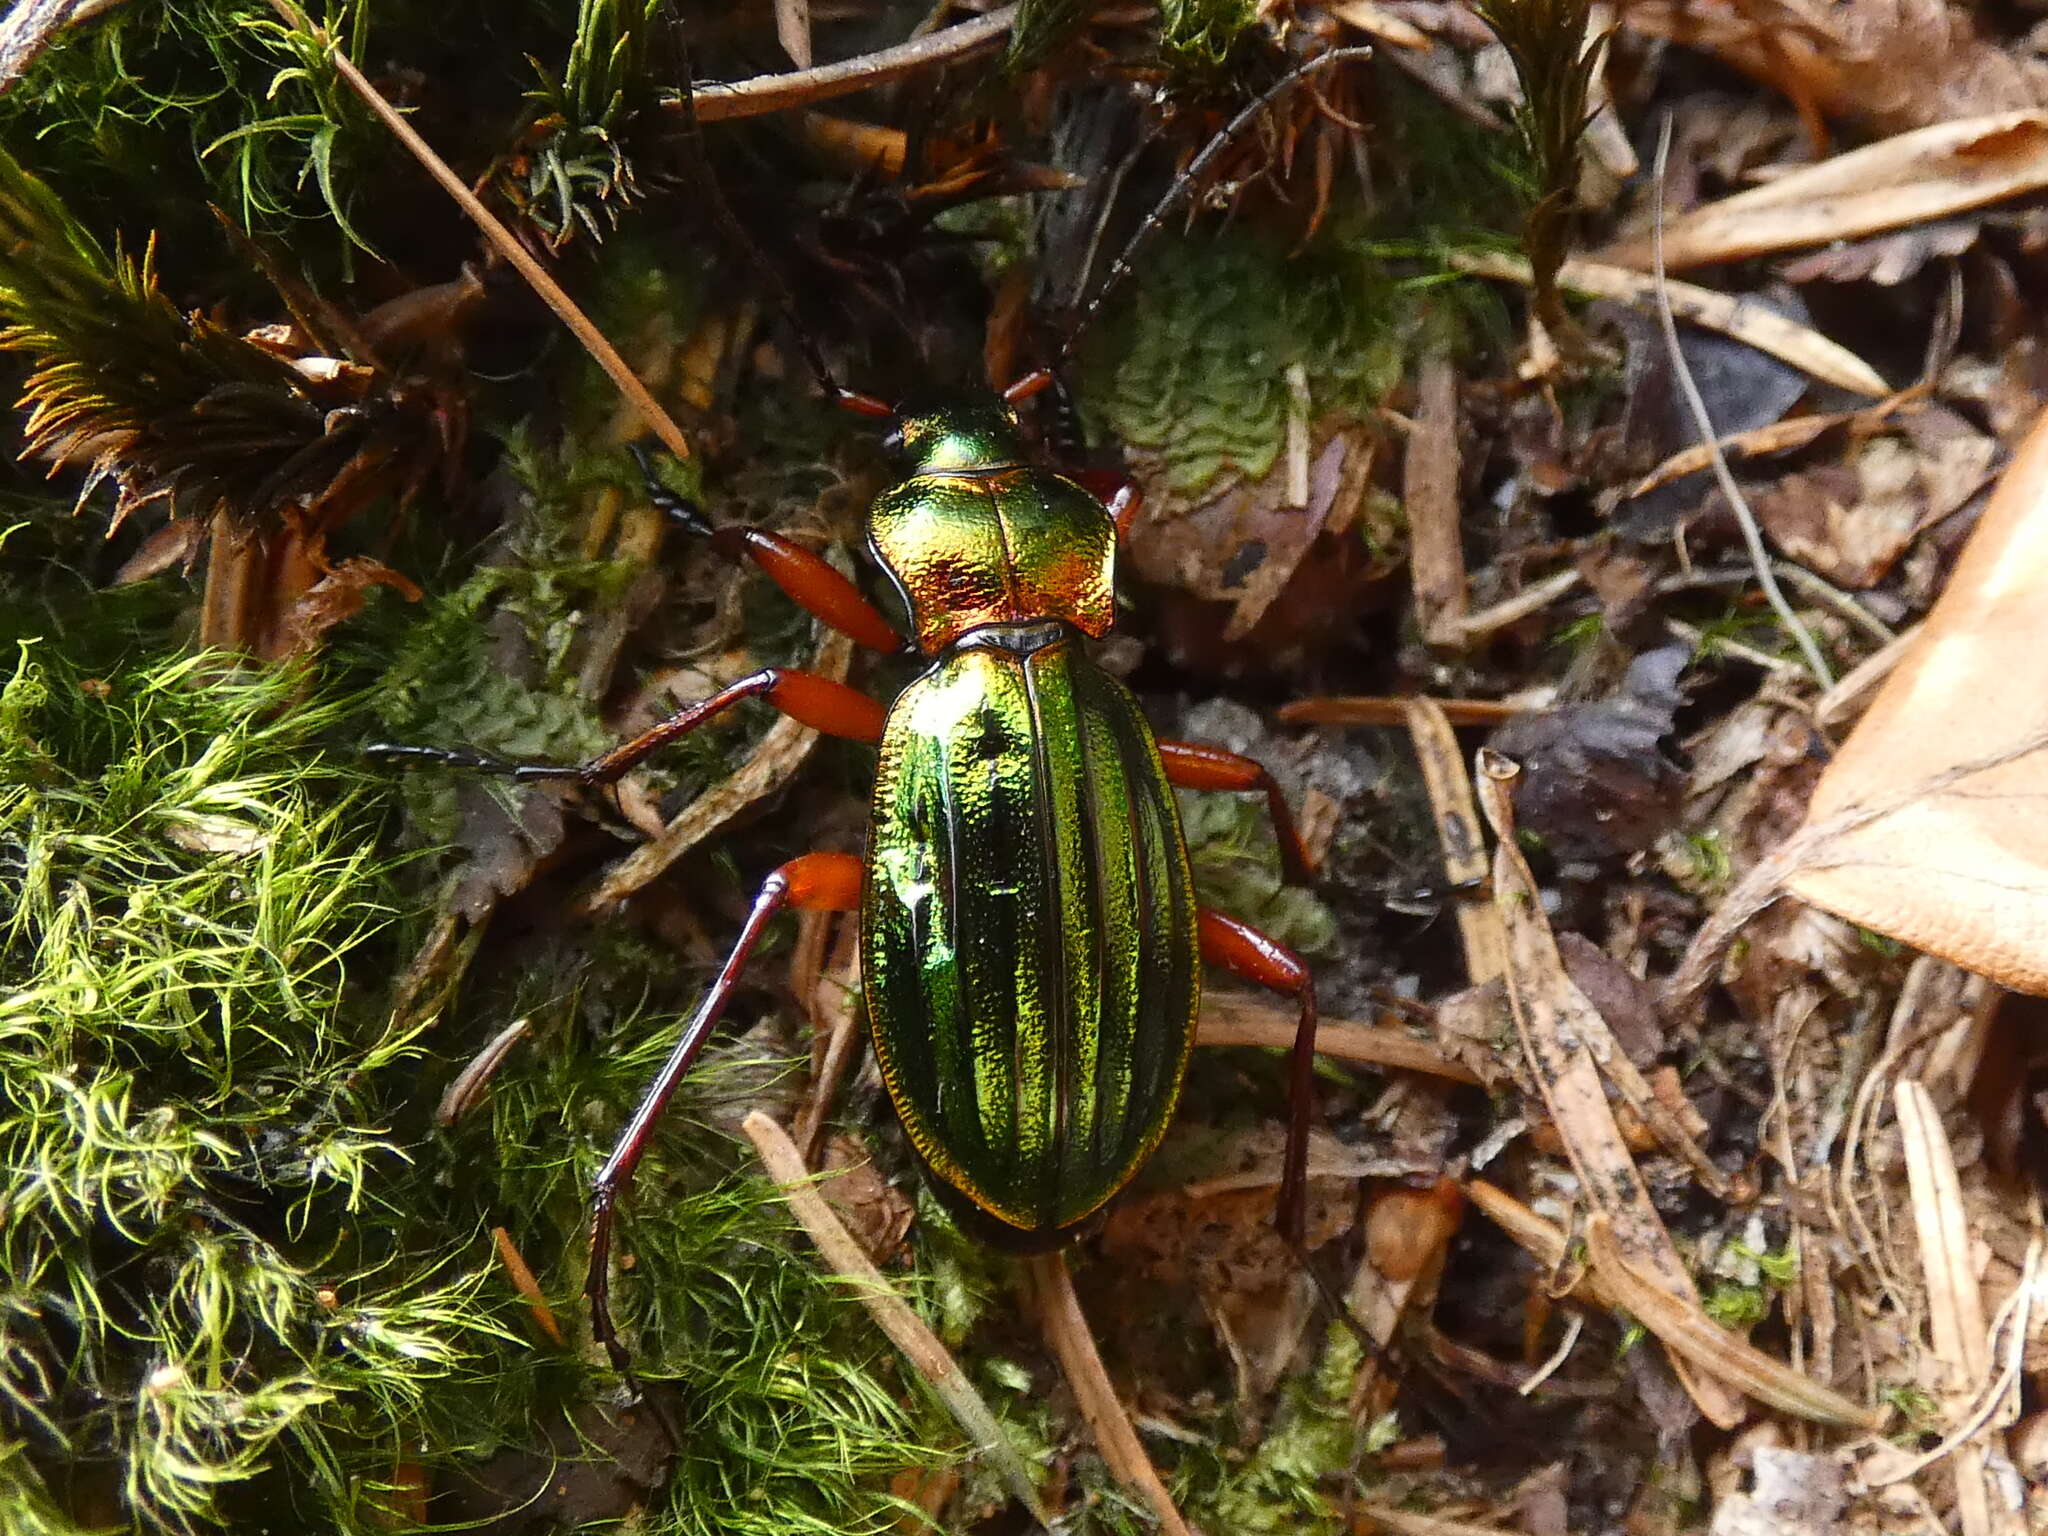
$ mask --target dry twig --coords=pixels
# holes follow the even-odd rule
[[[801,70],[753,77],[734,82],[701,82],[694,86],[695,116],[701,122],[760,115],[861,91],[923,68],[960,59],[999,40],[1014,23],[1019,6],[1012,4],[964,22],[858,58]],[[680,99],[664,103],[672,111],[686,110]]]
[[[532,1271],[504,1226],[497,1226],[490,1230],[497,1253],[516,1291],[527,1304],[538,1328],[556,1347],[566,1347],[567,1341]]]
[[[1813,638],[1785,598],[1775,578],[1756,518],[1735,480],[1724,455],[1713,449],[1717,439],[1712,419],[1680,346],[1671,306],[1664,254],[1663,199],[1671,135],[1671,120],[1667,114],[1662,126],[1654,174],[1655,199],[1653,268],[1656,286],[1658,316],[1668,355],[1702,443],[1709,447],[1716,479],[1741,528],[1760,586],[1771,606],[1799,646],[1813,676],[1823,690],[1833,683],[1833,675]]]
[[[1044,1329],[1093,1432],[1097,1447],[1117,1479],[1149,1505],[1166,1536],[1191,1536],[1188,1528],[1139,1440],[1134,1426],[1114,1391],[1073,1288],[1063,1252],[1034,1255],[1027,1263],[1041,1310]]]
[[[575,337],[633,407],[647,427],[677,459],[688,459],[692,453],[686,436],[608,340],[545,269],[348,58],[342,47],[287,0],[270,0],[287,25],[327,42],[331,66],[479,228],[499,255],[512,266]]]
[[[1471,1070],[1431,1044],[1399,1028],[1328,1017],[1319,1020],[1315,1048],[1318,1054],[1349,1062],[1395,1068],[1464,1083],[1478,1082]],[[1196,1038],[1197,1046],[1229,1046],[1290,1047],[1299,1024],[1295,1009],[1271,1005],[1242,993],[1206,995]]]
[[[1681,269],[1860,237],[1925,223],[2048,187],[2048,112],[2025,110],[1949,122],[1903,134],[1774,179],[1764,185],[1687,213],[1664,231],[1666,264]],[[1600,253],[1603,260],[1640,268],[1652,262],[1653,251],[1636,242]]]
[[[1458,369],[1448,354],[1437,350],[1422,358],[1418,383],[1418,402],[1404,460],[1402,499],[1411,534],[1410,564],[1418,627],[1431,644],[1454,645],[1464,642],[1461,624],[1469,605],[1458,488],[1460,479]]]
[[[1406,723],[1432,808],[1447,885],[1483,891],[1489,864],[1470,775],[1449,721],[1433,699],[1418,697],[1407,701]],[[1468,983],[1479,987],[1507,973],[1507,934],[1496,905],[1486,899],[1457,901],[1456,910]]]
[[[1003,1434],[993,1414],[936,1335],[896,1293],[819,1192],[794,1142],[773,1118],[758,1110],[749,1113],[741,1126],[797,1218],[831,1268],[950,1411],[973,1442],[997,1464],[1012,1492],[1042,1527],[1050,1528],[1050,1517],[1025,1464]]]
[[[1679,317],[1705,329],[1716,330],[1828,383],[1865,395],[1884,396],[1891,391],[1882,377],[1857,355],[1816,331],[1746,298],[1691,284],[1667,281],[1670,306]],[[1647,309],[1656,305],[1656,285],[1650,276],[1627,267],[1575,257],[1565,262],[1558,273],[1560,286],[1584,295]],[[1534,279],[1525,259],[1499,252],[1457,252],[1450,257],[1450,265],[1462,272],[1527,285]]]
[[[1528,1066],[1562,1138],[1591,1211],[1614,1225],[1618,1240],[1675,1305],[1704,1318],[1694,1284],[1658,1214],[1609,1105],[1602,1083],[1603,1066],[1623,1085],[1625,1057],[1600,1016],[1566,973],[1545,920],[1536,883],[1516,844],[1508,785],[1516,770],[1497,754],[1481,751],[1480,803],[1497,840],[1492,873],[1494,899],[1507,931],[1509,996]],[[1672,1364],[1703,1413],[1718,1426],[1731,1427],[1742,1418],[1742,1405],[1719,1379],[1694,1369],[1684,1353],[1672,1353]],[[1674,1120],[1645,1090],[1645,1102],[1630,1104],[1651,1125]],[[1687,1158],[1708,1188],[1726,1184],[1695,1147]],[[1681,1148],[1691,1143],[1681,1128],[1667,1125],[1677,1135]]]
[[[684,855],[762,799],[784,786],[807,758],[819,733],[788,716],[779,716],[746,762],[731,776],[686,806],[660,835],[612,866],[595,889],[578,900],[576,910],[585,916],[598,912],[637,892]],[[810,670],[833,681],[844,681],[850,666],[854,642],[834,630],[823,639]]]
[[[1986,1336],[1983,1305],[1972,1256],[1969,1219],[1952,1152],[1932,1097],[1920,1081],[1906,1078],[1895,1085],[1894,1102],[1900,1128],[1913,1215],[1924,1276],[1933,1354],[1945,1370],[1950,1392],[1981,1391],[1991,1378],[1990,1339]],[[2002,1461],[2006,1453],[1987,1432],[1966,1439],[1954,1447],[1953,1470],[1958,1515],[1963,1536],[2002,1536],[2016,1529],[2013,1521],[1997,1519],[1994,1512],[2002,1500],[1989,1482],[1988,1461],[1994,1451]]]

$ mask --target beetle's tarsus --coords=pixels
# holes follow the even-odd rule
[[[699,503],[679,494],[666,485],[656,473],[652,458],[644,442],[628,443],[628,449],[638,463],[649,503],[672,521],[694,536],[707,537],[715,530]]]
[[[1280,1220],[1276,1220],[1283,1241],[1314,1284],[1319,1298],[1334,1319],[1353,1334],[1367,1354],[1381,1370],[1391,1375],[1399,1374],[1388,1347],[1380,1342],[1357,1316],[1340,1290],[1316,1265],[1312,1254],[1306,1245],[1305,1231],[1289,1233]],[[1305,1223],[1305,1188],[1302,1215]]]
[[[424,761],[447,767],[463,768],[510,778],[517,782],[527,782],[584,778],[586,769],[579,765],[564,765],[516,763],[476,749],[439,747],[410,744],[368,743],[362,750],[365,756],[375,759]]]

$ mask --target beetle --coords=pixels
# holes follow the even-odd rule
[[[887,707],[848,685],[791,667],[761,668],[582,765],[512,764],[473,750],[381,744],[372,753],[597,788],[746,699],[757,698],[812,729],[879,748],[866,854],[808,852],[766,877],[731,952],[594,1180],[587,1292],[595,1337],[623,1373],[630,1368],[609,1308],[613,1214],[671,1097],[707,1041],[771,919],[787,909],[858,913],[867,1030],[891,1101],[933,1193],[976,1236],[1013,1252],[1049,1251],[1088,1231],[1160,1143],[1179,1099],[1195,1036],[1204,961],[1294,999],[1299,1017],[1289,1061],[1290,1118],[1276,1224],[1297,1252],[1303,1247],[1317,998],[1309,968],[1284,946],[1230,916],[1197,905],[1173,788],[1263,793],[1289,880],[1310,881],[1313,867],[1280,785],[1257,761],[1212,747],[1156,738],[1132,693],[1089,653],[1114,623],[1117,549],[1141,503],[1136,483],[1118,475],[1058,472],[1030,453],[1015,407],[1054,381],[1040,369],[1002,392],[896,405],[838,386],[800,330],[805,357],[840,407],[885,421],[902,477],[874,501],[867,518],[868,552],[898,595],[924,669]],[[657,502],[723,554],[750,560],[812,617],[870,649],[900,651],[906,639],[856,585],[817,554],[759,526],[714,526],[648,475]],[[1215,148],[1312,66],[1303,66],[1244,111],[1183,175],[1191,181]],[[1162,211],[1153,211],[1087,310],[1092,315]]]

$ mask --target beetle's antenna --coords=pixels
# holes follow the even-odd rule
[[[806,364],[829,399],[856,414],[883,417],[892,416],[895,410],[886,402],[843,386],[827,365],[815,339],[802,324],[792,292],[779,266],[768,260],[726,200],[711,165],[696,109],[694,71],[687,35],[680,24],[674,29],[680,79],[679,104],[684,138],[689,141],[691,153],[686,156],[702,200],[724,235],[768,282]]]
[[[1136,257],[1177,207],[1184,203],[1216,160],[1251,128],[1269,108],[1306,78],[1336,63],[1368,59],[1374,51],[1367,45],[1330,50],[1293,68],[1235,116],[1220,132],[1210,139],[1175,180],[1116,257],[1102,283],[1067,334],[1051,366],[1060,370],[1107,300],[1133,268]]]

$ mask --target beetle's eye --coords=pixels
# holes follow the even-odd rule
[[[881,444],[882,451],[893,459],[900,459],[907,453],[907,443],[903,424],[899,421],[882,437]]]

